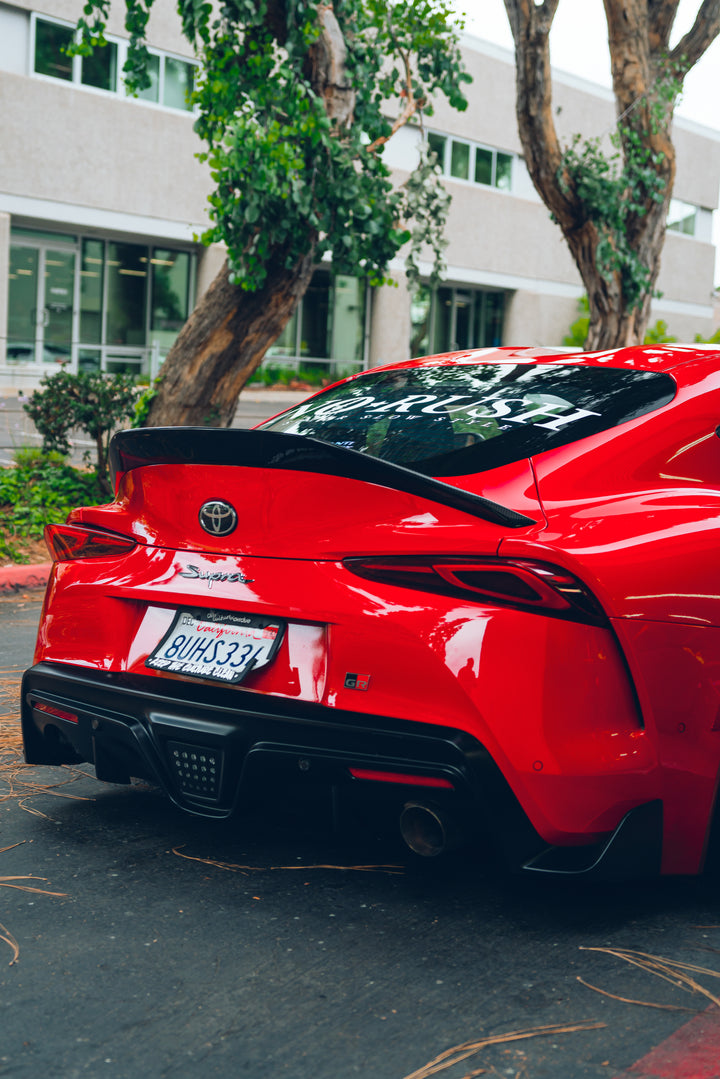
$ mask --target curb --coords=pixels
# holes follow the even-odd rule
[[[31,565],[12,565],[0,567],[0,597],[15,594],[26,590],[44,588],[47,584],[53,563],[48,562]]]

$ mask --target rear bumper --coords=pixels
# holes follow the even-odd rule
[[[471,734],[448,727],[364,714],[235,688],[84,669],[60,664],[39,663],[25,673],[22,690],[22,722],[26,761],[35,764],[93,763],[99,780],[122,783],[137,775],[160,786],[177,806],[192,814],[215,819],[231,816],[248,797],[294,784],[352,788],[355,795],[396,800],[400,807],[408,798],[424,800],[454,810],[471,830],[489,834],[510,866],[536,872],[613,877],[658,873],[662,840],[662,806],[651,802],[628,813],[613,834],[594,847],[549,847],[535,831],[488,751]],[[356,778],[350,769],[411,775],[418,783],[390,783]],[[442,786],[422,786],[427,781],[441,781]]]

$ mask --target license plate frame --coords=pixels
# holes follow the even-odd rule
[[[270,664],[275,657],[285,634],[286,624],[284,620],[260,615],[222,610],[211,610],[186,606],[176,609],[172,624],[145,660],[145,666],[152,670],[230,685],[238,685],[252,671],[256,671]]]

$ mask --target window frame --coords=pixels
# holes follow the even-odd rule
[[[431,129],[427,134],[425,141],[430,148],[434,149],[430,144],[430,137],[443,140],[443,153],[438,155],[438,160],[443,176],[457,182],[484,189],[490,189],[507,194],[513,194],[515,183],[515,162],[518,158],[518,154],[514,152]],[[467,179],[452,173],[452,161],[453,143],[469,147],[469,166]],[[478,151],[491,153],[491,182],[485,183],[475,179],[476,173]],[[497,185],[499,154],[510,159],[510,182],[508,188]]]
[[[164,104],[165,64],[168,59],[185,64],[194,69],[194,84],[201,64],[196,60],[163,50],[148,47],[148,52],[159,59],[158,90],[158,101],[153,101],[132,95],[127,88],[124,76],[124,68],[128,53],[129,41],[111,34],[106,35],[107,42],[117,48],[117,59],[114,89],[105,89],[82,82],[82,56],[76,55],[71,58],[71,79],[66,79],[42,73],[35,69],[37,29],[38,22],[56,25],[71,30],[77,40],[76,24],[64,19],[32,11],[30,17],[28,70],[31,76],[54,85],[61,84],[104,96],[109,96],[177,114],[195,115],[196,110],[193,106],[181,107]]]
[[[666,230],[674,234],[696,239],[699,212],[701,208],[697,204],[693,204],[672,196],[668,209],[666,224]],[[682,227],[688,221],[692,221],[692,232]],[[677,216],[671,224],[670,218],[674,208],[677,212]],[[678,215],[684,212],[683,216]]]

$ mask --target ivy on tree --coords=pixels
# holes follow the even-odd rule
[[[383,158],[384,145],[404,123],[432,114],[431,98],[442,93],[457,110],[467,107],[461,86],[470,78],[462,69],[458,39],[459,28],[448,0],[341,0],[335,7],[312,0],[226,0],[215,6],[201,0],[178,0],[183,31],[203,63],[192,99],[197,110],[196,130],[208,146],[201,156],[209,165],[214,186],[210,199],[211,226],[203,236],[204,243],[225,243],[229,263],[194,312],[165,363],[157,395],[150,408],[148,423],[231,422],[240,389],[286,324],[309,283],[313,265],[329,254],[336,273],[365,275],[374,286],[387,281],[387,266],[404,244],[410,243],[409,279],[417,282],[419,252],[428,246],[434,254],[436,278],[442,270],[443,234],[449,199],[440,187],[440,170],[433,155],[422,154],[416,174],[398,189]],[[133,90],[147,86],[145,36],[152,0],[125,0],[130,47],[124,76]],[[102,45],[110,0],[88,0],[80,23],[79,51]]]
[[[560,0],[504,0],[516,48],[517,118],[526,162],[535,187],[562,231],[586,287],[589,305],[589,329],[586,348],[599,349],[642,343],[660,268],[668,212],[675,176],[675,151],[671,133],[674,110],[685,76],[720,32],[720,0],[701,0],[692,28],[671,49],[670,38],[680,0],[604,0],[618,125],[612,138],[613,152],[606,155],[599,140],[576,136],[568,147],[561,144],[554,124],[549,43],[550,31]]]

